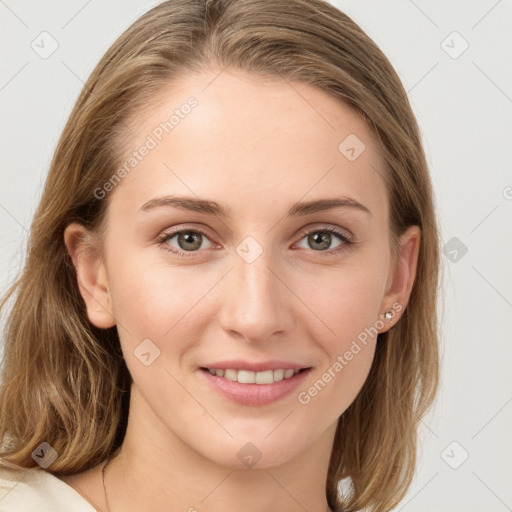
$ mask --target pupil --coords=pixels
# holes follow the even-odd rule
[[[321,244],[320,248],[313,249],[316,250],[325,249],[329,247],[330,243],[330,234],[325,232],[316,232],[315,234],[311,235],[310,236],[312,242]]]
[[[179,235],[179,244],[181,248],[188,251],[191,250],[197,249],[199,248],[201,244],[199,240],[199,233],[190,232],[186,232]],[[193,247],[182,247],[181,241],[182,242],[186,244],[193,244]]]

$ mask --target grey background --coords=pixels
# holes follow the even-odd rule
[[[352,17],[386,53],[403,81],[420,124],[432,176],[442,231],[444,280],[439,310],[442,315],[442,383],[435,409],[421,423],[421,448],[414,483],[396,511],[512,511],[512,383],[510,377],[512,346],[512,151],[512,64],[512,1],[342,0],[331,2]],[[0,0],[0,107],[1,111],[0,138],[1,183],[0,194],[0,286],[3,291],[22,267],[29,226],[36,207],[55,146],[78,93],[97,61],[123,30],[157,2],[136,0],[64,0],[48,2]],[[51,50],[52,38],[59,47],[45,59],[31,47],[39,44],[39,52]]]

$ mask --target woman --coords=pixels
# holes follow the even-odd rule
[[[438,239],[431,183],[417,125],[401,82],[386,57],[352,20],[326,2],[306,0],[172,0],[161,3],[137,20],[109,49],[88,80],[61,136],[33,225],[25,270],[3,301],[16,296],[6,327],[0,407],[3,507],[7,510],[51,510],[116,511],[169,510],[323,511],[390,510],[403,498],[415,470],[417,425],[434,400],[438,385],[437,315]]]

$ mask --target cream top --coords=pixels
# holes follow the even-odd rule
[[[0,467],[0,512],[96,512],[96,509],[71,487],[47,471],[39,468],[33,468],[19,471]]]

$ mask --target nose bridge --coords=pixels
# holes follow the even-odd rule
[[[268,248],[264,248],[259,242],[252,237],[247,237],[236,248],[233,258],[233,270],[228,274],[229,291],[221,315],[223,328],[230,331],[236,331],[246,339],[255,341],[264,339],[276,332],[290,329],[292,316],[289,309],[289,301],[286,297],[288,290],[279,277],[278,265],[273,259],[272,251]]]

